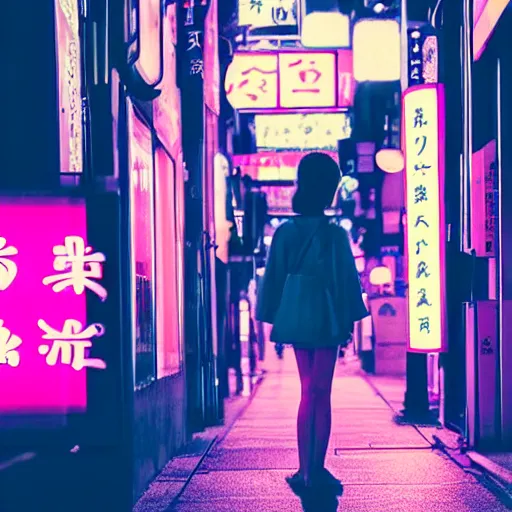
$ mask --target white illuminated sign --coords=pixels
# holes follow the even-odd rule
[[[227,71],[225,82],[227,98],[231,105],[237,109],[252,109],[277,108],[278,84],[278,58],[277,54],[266,54],[256,55],[253,53],[236,53]]]
[[[238,26],[249,26],[252,28],[262,28],[284,26],[296,26],[298,21],[297,10],[297,0],[238,0]]]
[[[303,46],[309,48],[345,48],[350,46],[350,22],[349,17],[338,12],[312,12],[305,17],[302,22],[301,33],[301,41]]]
[[[284,108],[319,107],[336,107],[336,55],[332,53],[309,52],[307,53],[280,53],[279,60],[280,106]]]
[[[354,64],[354,76],[357,81],[396,81],[400,80],[401,46],[399,26],[398,21],[377,19],[375,20],[363,20],[356,23],[354,27],[353,40]]]
[[[408,269],[409,291],[409,347],[410,351],[433,352],[444,350],[445,337],[444,292],[444,125],[444,100],[441,85],[425,85],[411,88],[404,95],[404,114],[406,173],[407,220]]]
[[[260,149],[284,149],[307,150],[319,149],[337,151],[337,140],[349,138],[351,134],[350,117],[342,112],[338,114],[285,114],[255,115],[256,146]]]
[[[352,50],[343,50],[301,52],[288,50],[267,52],[242,52],[236,53],[226,73],[225,88],[227,98],[233,108],[247,111],[270,110],[301,110],[311,108],[331,109],[336,110],[353,106],[354,87]]]

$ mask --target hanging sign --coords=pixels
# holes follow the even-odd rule
[[[352,69],[352,50],[339,50],[337,51],[315,51],[309,52],[287,51],[261,52],[242,52],[236,53],[227,71],[225,83],[225,88],[228,101],[236,109],[249,112],[264,110],[275,112],[309,109],[324,109],[334,111],[352,106],[354,97],[354,83]]]
[[[410,86],[419,85],[423,83],[423,68],[422,47],[421,32],[417,29],[408,30],[408,82]]]
[[[496,165],[497,156],[496,151],[496,141],[492,140],[478,151],[474,153],[472,157],[471,210],[471,245],[477,257],[495,257],[495,252],[497,221],[497,211],[498,199]]]
[[[442,85],[429,84],[412,87],[404,93],[403,106],[404,148],[406,167],[407,244],[409,293],[408,297],[409,313],[409,350],[415,352],[440,352],[446,350],[445,275],[445,260],[444,177],[444,91]]]
[[[94,295],[103,303],[107,298],[107,291],[103,285],[103,268],[106,258],[98,249],[88,245],[85,201],[60,198],[0,198],[0,390],[0,415],[5,419],[10,415],[23,416],[34,415],[57,416],[72,412],[84,412],[87,405],[86,371],[104,371],[108,365],[102,359],[95,357],[95,344],[108,343],[108,334],[103,325],[87,319],[86,292]]]
[[[60,157],[60,168],[62,173],[81,173],[83,169],[81,83],[81,69],[78,8],[77,0],[55,0],[57,53],[59,109]]]
[[[204,61],[204,100],[207,107],[217,115],[220,115],[220,70],[218,44],[218,0],[210,0],[210,4],[205,21]]]
[[[298,0],[238,0],[238,26],[248,26],[253,29],[258,28],[268,28],[284,26],[298,26]]]
[[[298,151],[294,152],[286,151],[281,152],[260,152],[252,154],[232,155],[232,163],[234,168],[241,167],[244,175],[248,175],[255,180],[268,181],[273,181],[277,180],[284,181],[292,181],[296,180],[297,174],[297,168],[304,154]],[[338,160],[337,152],[321,151],[327,154],[336,161]]]
[[[336,153],[338,146],[338,141],[349,138],[351,134],[351,124],[350,116],[345,113],[319,114],[312,113],[310,114],[264,114],[255,116],[256,145],[258,149],[269,150],[294,150],[298,151],[309,150],[329,150]]]

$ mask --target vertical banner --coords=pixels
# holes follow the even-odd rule
[[[60,172],[65,173],[79,173],[83,172],[81,82],[81,66],[80,51],[78,5],[77,0],[55,0],[58,78],[59,116],[60,148]]]
[[[405,179],[406,183],[408,269],[409,291],[408,299],[409,319],[409,351],[428,353],[446,351],[445,276],[444,162],[444,90],[441,84],[427,84],[412,87],[405,92],[403,98],[403,126],[406,169]]]
[[[220,115],[220,70],[218,46],[219,31],[218,30],[218,0],[211,0],[208,13],[205,19],[204,63],[204,102],[216,115]]]

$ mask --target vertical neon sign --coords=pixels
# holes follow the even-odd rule
[[[79,38],[78,7],[76,0],[55,0],[58,75],[59,115],[60,149],[60,157],[61,173],[81,173],[83,169],[82,140],[81,78],[80,42]]]
[[[445,253],[444,186],[444,93],[442,85],[436,84],[414,86],[405,92],[403,100],[403,114],[406,168],[407,240],[408,254],[409,302],[409,350],[417,352],[440,352],[446,349],[446,325],[444,285],[445,277],[444,257]]]

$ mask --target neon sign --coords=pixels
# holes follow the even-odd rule
[[[81,68],[78,15],[78,6],[76,0],[55,0],[58,73],[59,114],[60,149],[60,165],[62,173],[79,173],[83,172],[82,135],[81,75]]]
[[[59,198],[28,198],[4,199],[0,201],[0,388],[10,390],[0,394],[0,411],[4,414],[28,415],[33,414],[64,414],[70,412],[83,412],[87,406],[86,369],[103,370],[108,366],[102,359],[92,357],[96,340],[106,341],[105,327],[98,323],[88,323],[86,312],[86,292],[94,294],[104,301],[108,294],[101,284],[105,256],[88,245],[87,238],[85,201]]]
[[[446,326],[444,283],[444,256],[445,252],[444,243],[444,95],[442,85],[430,84],[412,87],[404,94],[403,103],[404,142],[406,166],[407,242],[408,251],[409,309],[409,350],[417,352],[439,352],[445,350],[446,338],[445,334]]]
[[[249,112],[262,110],[279,111],[289,111],[316,108],[336,111],[353,105],[354,89],[354,82],[352,70],[352,50],[339,50],[337,51],[312,51],[308,52],[286,51],[264,52],[242,52],[236,53],[226,75],[225,88],[228,100],[235,109]]]

